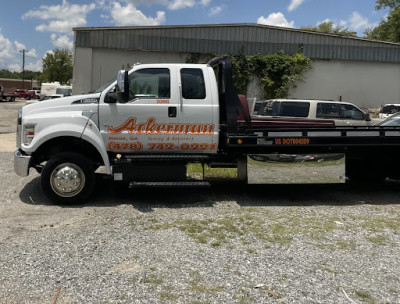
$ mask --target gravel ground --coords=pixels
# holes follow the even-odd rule
[[[39,177],[35,172],[23,179],[14,176],[11,153],[0,153],[0,165],[3,173],[1,188],[3,195],[0,205],[1,216],[0,255],[0,303],[50,303],[57,298],[57,303],[353,303],[388,303],[400,303],[400,270],[399,247],[400,211],[398,203],[398,184],[389,182],[380,187],[350,188],[344,184],[244,186],[234,183],[218,183],[209,189],[180,190],[176,189],[152,190],[125,190],[115,187],[103,176],[99,175],[95,195],[87,204],[76,206],[57,206],[48,201],[41,192]]]
[[[31,170],[30,177],[20,178],[13,173],[13,152],[0,152],[0,190],[2,194],[0,204],[0,303],[260,303],[400,303],[400,261],[398,257],[400,236],[399,183],[390,181],[381,186],[351,187],[344,184],[241,185],[235,182],[218,182],[208,189],[175,189],[129,190],[114,186],[104,175],[98,174],[95,194],[85,205],[59,206],[48,201],[41,191],[39,175]],[[280,170],[272,170],[276,176]]]

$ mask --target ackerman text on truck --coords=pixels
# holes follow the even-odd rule
[[[351,181],[373,179],[400,178],[398,155],[400,151],[400,129],[393,127],[379,127],[375,126],[357,127],[335,126],[333,121],[326,120],[324,124],[284,125],[271,124],[271,119],[253,118],[249,115],[248,104],[245,97],[237,95],[232,84],[232,65],[229,57],[218,57],[205,64],[137,64],[129,71],[121,71],[116,78],[91,94],[66,97],[25,106],[19,110],[17,129],[17,149],[14,154],[14,169],[19,176],[28,176],[30,168],[35,168],[41,175],[42,190],[53,200],[59,203],[69,203],[84,202],[94,190],[96,169],[101,166],[116,181],[128,182],[130,186],[164,186],[175,185],[182,186],[207,185],[207,180],[193,181],[186,177],[187,163],[207,164],[211,167],[229,167],[238,169],[238,178],[246,183],[248,170],[247,162],[250,155],[277,153],[301,154],[306,153],[345,153],[346,176]]]

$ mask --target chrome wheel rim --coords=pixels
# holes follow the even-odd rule
[[[80,167],[74,164],[70,163],[64,163],[57,166],[53,171],[50,177],[50,182],[52,190],[58,195],[62,197],[71,197],[75,196],[81,192],[85,184],[85,176],[83,172]]]

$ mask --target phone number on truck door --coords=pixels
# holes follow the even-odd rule
[[[217,147],[216,144],[198,143],[189,143],[177,144],[179,145],[172,143],[148,143],[147,145],[149,148],[149,150],[216,150]]]

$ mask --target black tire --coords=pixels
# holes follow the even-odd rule
[[[26,100],[30,100],[32,98],[29,96],[30,95],[26,96]]]
[[[56,203],[63,204],[83,203],[92,193],[95,185],[95,175],[91,161],[82,155],[74,152],[64,152],[55,156],[48,161],[44,167],[41,176],[41,185],[44,192],[50,199]]]

